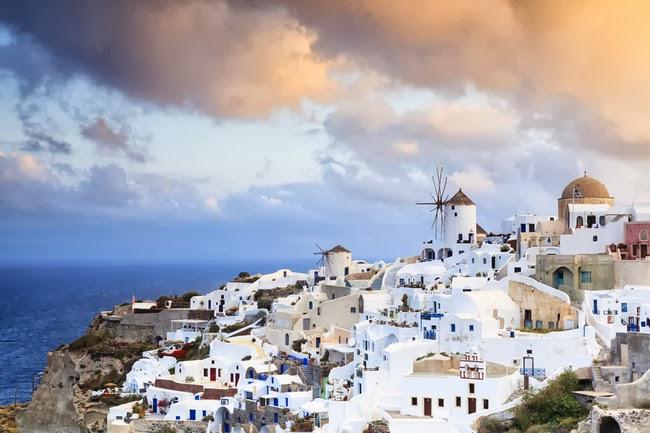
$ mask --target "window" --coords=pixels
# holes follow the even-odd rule
[[[350,310],[351,313],[356,313],[356,307],[351,307]]]
[[[483,258],[483,264],[487,264],[487,258]]]
[[[203,370],[203,376],[206,377],[208,376],[208,370],[209,369],[205,368]]]
[[[411,397],[411,405],[413,406],[417,406],[418,402],[418,401],[417,397]]]
[[[319,307],[317,307],[317,315],[319,315],[320,317],[321,313],[321,308]]]
[[[639,234],[639,240],[642,241],[648,241],[648,234],[647,230],[641,230]]]
[[[456,395],[455,400],[456,407],[461,407],[461,397]]]
[[[469,385],[469,393],[472,394],[475,392],[475,384],[471,383]]]
[[[598,236],[596,235],[594,235],[592,239],[593,239],[593,242],[597,242],[598,240]]]
[[[455,210],[455,205],[452,205],[451,208],[453,210]]]
[[[581,283],[585,283],[588,284],[592,282],[591,279],[591,272],[587,271],[581,271],[580,273]]]
[[[474,331],[474,326],[475,325],[471,324],[469,326],[469,331]]]
[[[457,212],[455,212],[454,215],[456,218],[458,216]]]
[[[628,307],[627,303],[622,303],[621,306],[621,310],[622,312],[626,312],[628,311]]]
[[[455,332],[456,327],[455,324],[451,324],[451,332]]]
[[[487,399],[483,399],[483,409],[485,410],[489,409],[489,400]]]
[[[279,415],[278,413],[274,413],[273,415],[274,423],[278,423],[279,421]]]
[[[576,226],[578,227],[582,227],[584,224],[584,220],[582,216],[578,216],[576,219]]]
[[[440,398],[438,400],[438,407],[444,407],[444,399]]]
[[[601,226],[605,226],[606,224],[606,220],[604,215],[599,217],[599,225]]]

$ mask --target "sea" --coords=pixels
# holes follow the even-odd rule
[[[74,263],[68,262],[58,263],[0,264],[0,405],[30,401],[33,387],[44,369],[48,352],[62,344],[70,342],[82,335],[94,316],[103,310],[109,310],[115,305],[130,301],[134,295],[138,299],[155,299],[162,295],[182,294],[188,291],[209,292],[243,271],[251,273],[268,273],[284,267],[303,272],[314,266],[313,261],[298,260],[270,261],[263,260],[214,262],[148,263]]]

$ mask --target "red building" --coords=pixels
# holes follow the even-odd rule
[[[625,224],[625,233],[624,242],[627,246],[627,259],[642,259],[648,256],[650,227],[650,222],[630,222]]]

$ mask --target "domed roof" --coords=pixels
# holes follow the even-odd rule
[[[589,176],[585,173],[583,176],[575,179],[568,184],[566,186],[563,190],[561,198],[564,199],[570,199],[574,198],[574,191],[576,192],[575,198],[611,198],[608,190],[604,184],[596,179]]]

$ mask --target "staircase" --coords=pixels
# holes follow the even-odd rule
[[[320,366],[314,365],[302,365],[298,367],[297,372],[303,383],[311,387],[312,389],[313,398],[317,398],[320,397],[321,391],[321,377],[322,375]]]

